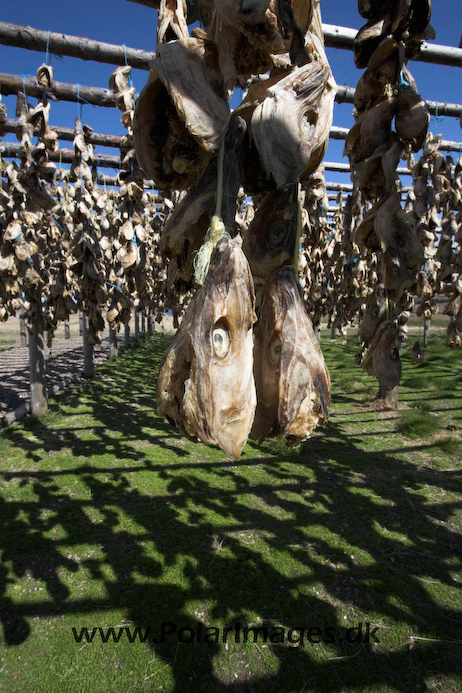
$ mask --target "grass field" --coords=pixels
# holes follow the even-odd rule
[[[373,406],[377,383],[353,363],[357,343],[322,340],[334,387],[330,422],[299,449],[288,450],[282,443],[248,444],[239,462],[230,461],[221,451],[185,441],[155,414],[156,370],[169,338],[159,334],[129,347],[99,369],[97,379],[60,396],[45,417],[25,420],[0,436],[0,615],[3,626],[1,637],[0,692],[13,693],[156,691],[324,693],[350,691],[373,693],[462,691],[462,474],[462,352],[447,350],[442,332],[433,337],[424,362],[415,366],[408,359],[413,340],[403,352],[403,374],[399,412],[379,412]],[[291,632],[293,643],[254,641],[217,643],[211,629],[208,642],[181,643],[177,636],[181,627],[235,627],[266,627],[276,641],[276,627],[306,629],[301,647],[299,629]],[[72,630],[84,628],[111,628],[120,641],[75,641]],[[345,631],[359,625],[376,631],[377,642],[357,642],[358,631]],[[135,629],[151,629],[147,642],[128,642]],[[175,623],[176,631],[160,642],[160,623]]]

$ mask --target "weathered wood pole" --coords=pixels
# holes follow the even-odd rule
[[[141,313],[141,331],[143,335],[145,335],[146,329],[145,311],[143,310]]]
[[[21,310],[19,314],[19,322],[20,342],[20,346],[23,347],[27,347],[27,333],[25,321],[25,311]]]
[[[38,415],[46,413],[48,409],[46,381],[46,369],[44,349],[43,335],[39,334],[29,333],[29,357],[30,379],[31,411],[32,415]]]
[[[140,328],[139,321],[139,311],[137,310],[135,310],[134,317],[134,323],[135,321],[134,328],[134,337],[137,338],[138,338],[139,334],[139,326]]]
[[[428,336],[431,322],[429,319],[425,319],[424,323],[423,342],[423,347],[426,348],[428,344]]]
[[[76,84],[54,81],[52,86],[46,89],[46,94],[49,100],[61,100],[75,102],[81,101],[97,106],[114,108],[115,104],[115,99],[114,92],[109,89],[90,86],[80,85],[78,90]],[[1,90],[3,95],[17,94],[20,91],[25,91],[27,95],[38,98],[42,98],[44,87],[37,82],[36,77],[23,77],[19,75],[4,73],[0,73],[0,80]]]
[[[64,327],[65,339],[70,339],[70,323],[68,319],[64,321]]]
[[[87,335],[87,317],[83,314],[84,318],[82,322],[83,330],[82,341],[83,339],[83,377],[90,379],[94,377],[94,361],[93,357],[94,353],[94,349],[93,345],[88,342]]]
[[[124,345],[128,345],[130,341],[130,320],[124,327]]]
[[[109,330],[109,358],[118,356],[118,346],[117,333],[115,329],[111,328]]]
[[[46,342],[47,350],[48,348],[47,361],[49,361],[52,357],[52,350],[53,332],[49,329],[46,333],[47,337]]]
[[[79,314],[79,336],[83,336],[85,327],[85,315],[83,311],[80,311]]]
[[[154,323],[151,312],[148,312],[147,321],[147,327],[148,333],[152,333],[154,328]]]

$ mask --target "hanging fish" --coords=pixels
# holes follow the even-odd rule
[[[364,366],[368,374],[376,377],[384,390],[391,390],[400,383],[401,375],[401,366],[396,329],[390,321],[386,321],[381,323],[371,343],[367,353],[364,359]]]
[[[316,427],[326,422],[330,403],[330,377],[310,320],[306,312],[292,267],[284,267],[274,272],[267,284],[262,299],[259,319],[255,333],[255,352],[256,356],[254,368],[258,402],[251,437],[258,441],[271,437],[286,438],[287,444],[297,444],[309,438]]]
[[[385,288],[383,284],[378,284],[375,289],[370,295],[367,301],[365,311],[361,321],[359,334],[362,342],[369,343],[373,338],[380,323],[386,319],[387,309],[387,302]]]
[[[416,341],[413,346],[411,354],[411,359],[412,363],[417,363],[423,361],[424,357],[424,354],[420,345],[420,341]]]
[[[161,364],[157,382],[157,405],[159,414],[167,419],[189,438],[208,444],[216,444],[233,459],[238,459],[249,434],[255,414],[256,397],[253,373],[253,349],[252,326],[255,321],[253,284],[249,265],[239,245],[230,239],[221,239],[215,249],[205,283],[197,292],[189,305],[182,322]]]
[[[147,82],[137,101],[133,125],[137,159],[146,176],[151,177],[159,189],[172,189],[183,190],[195,184],[213,156],[219,149],[225,137],[230,115],[229,105],[225,97],[223,79],[218,66],[218,57],[215,45],[211,40],[190,38],[158,44],[156,57],[153,61]]]

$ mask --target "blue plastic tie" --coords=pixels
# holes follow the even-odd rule
[[[403,70],[401,70],[399,76],[399,82],[398,87],[399,91],[401,91],[407,89],[411,89],[411,86],[409,82],[404,78],[404,74]]]
[[[436,103],[435,112],[435,119],[437,122],[441,122],[444,118],[443,116],[438,115],[438,103]]]
[[[118,286],[107,281],[105,281],[105,284],[123,293],[121,288]]]
[[[53,221],[58,228],[62,233],[65,233],[65,230],[63,228],[52,214],[51,217]]]

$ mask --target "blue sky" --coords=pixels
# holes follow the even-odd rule
[[[27,24],[39,29],[90,37],[98,40],[150,50],[155,50],[157,14],[154,10],[123,0],[99,1],[81,0],[75,3],[68,0],[46,0],[40,3],[35,0],[2,0],[1,20],[23,24]],[[412,62],[408,65],[424,98],[439,101],[462,103],[462,69],[416,62]],[[51,56],[51,63],[55,69],[55,79],[59,81],[106,87],[114,66],[64,57]],[[458,46],[462,32],[462,0],[434,0],[431,23],[436,31],[435,43]],[[359,29],[365,22],[358,13],[356,0],[321,0],[322,22]],[[0,45],[0,63],[2,72],[34,75],[45,54]],[[117,110],[84,105],[83,120],[98,132],[124,134],[124,129],[120,123],[120,114]],[[362,72],[354,67],[352,52],[328,48],[328,57],[337,83],[355,87]],[[73,127],[78,104],[58,102],[51,105],[50,125]],[[462,141],[462,132],[458,119],[445,117],[438,123],[432,116],[430,126],[433,133],[440,132],[444,139]],[[353,124],[351,104],[334,104],[334,125],[348,127]],[[343,142],[330,140],[326,161],[348,161],[342,157]],[[132,78],[138,92],[143,87],[147,76],[145,71],[132,70]],[[349,175],[329,172],[325,176],[329,181],[349,182]],[[15,116],[15,97],[3,97],[10,118]],[[115,150],[98,147],[96,151],[114,154]],[[5,138],[15,140],[14,135]]]

